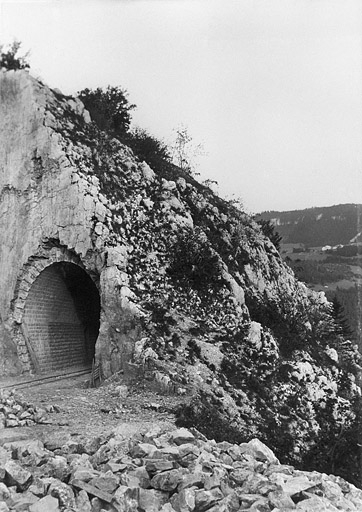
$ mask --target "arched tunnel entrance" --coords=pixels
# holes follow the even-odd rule
[[[28,340],[30,355],[37,370],[43,372],[90,364],[94,356],[96,340],[98,336],[100,321],[100,299],[98,289],[88,274],[82,268],[75,264],[67,262],[59,262],[50,265],[43,270],[35,280],[30,289],[25,304],[23,322],[23,331]]]

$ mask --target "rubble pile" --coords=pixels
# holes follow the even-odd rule
[[[166,432],[156,428],[128,441],[116,430],[107,438],[95,438],[82,443],[70,441],[59,447],[59,439],[44,441],[19,441],[5,444],[0,449],[0,512],[27,510],[31,512],[100,512],[104,511],[127,512],[231,512],[235,511],[264,512],[285,512],[358,511],[362,509],[362,491],[341,478],[316,472],[299,471],[288,465],[281,464],[270,449],[257,439],[237,445],[225,441],[218,443],[208,440],[196,430],[180,429]]]
[[[48,413],[59,412],[59,407],[55,405],[48,405],[43,408],[26,402],[15,390],[6,390],[0,389],[0,428],[10,428],[22,426],[30,426],[36,423],[41,424],[51,423],[48,418]]]

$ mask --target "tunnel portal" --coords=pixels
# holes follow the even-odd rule
[[[29,354],[35,370],[42,372],[65,369],[72,367],[89,365],[94,357],[95,345],[98,335],[100,323],[100,299],[98,289],[86,271],[77,265],[69,262],[59,262],[50,265],[43,270],[35,280],[30,289],[26,300],[23,321],[23,331],[28,343]]]

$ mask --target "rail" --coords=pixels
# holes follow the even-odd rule
[[[85,375],[91,375],[91,368],[84,369],[65,373],[57,375],[49,375],[41,377],[34,379],[34,378],[24,381],[13,382],[4,386],[0,385],[0,390],[11,389],[20,389],[39,386],[45,383],[50,383],[69,378],[78,377]]]

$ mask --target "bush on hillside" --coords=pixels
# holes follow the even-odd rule
[[[87,88],[77,93],[79,97],[89,112],[92,119],[96,124],[98,128],[107,132],[118,138],[122,139],[128,131],[131,123],[131,116],[130,112],[137,106],[133,104],[130,104],[127,98],[128,94],[127,91],[118,86],[109,86],[105,89],[99,88],[92,90]]]
[[[171,158],[169,150],[166,144],[152,135],[142,128],[136,128],[128,133],[128,134],[124,141],[128,145],[129,145],[135,154],[141,161],[145,161],[152,169],[161,169],[168,165],[171,162]]]
[[[175,130],[176,134],[175,140],[170,149],[174,164],[178,166],[183,171],[192,176],[197,176],[196,167],[197,169],[196,160],[197,158],[205,154],[203,144],[201,143],[195,144],[189,130],[184,126],[180,126]]]
[[[188,404],[183,404],[175,410],[176,420],[176,426],[188,428],[194,427],[209,439],[214,439],[218,442],[227,440],[228,442],[238,444],[242,442],[249,441],[255,434],[251,425],[246,422],[242,425],[241,421],[235,428],[230,422],[230,418],[224,415],[219,402],[213,395],[202,390],[198,391]]]
[[[213,289],[218,289],[222,285],[221,264],[218,255],[213,249],[206,235],[200,227],[182,229],[177,233],[176,238],[172,241],[168,252],[171,256],[168,272],[174,278],[181,284],[187,288],[192,288],[200,292],[206,293]]]
[[[19,55],[19,51],[22,44],[18,41],[14,41],[11,45],[5,46],[0,44],[0,69],[4,68],[8,70],[18,70],[30,68],[30,66],[27,60],[29,52],[22,56]]]
[[[275,226],[272,224],[270,220],[259,219],[257,222],[261,228],[262,231],[264,235],[268,237],[274,245],[277,250],[280,251],[282,236],[275,230]]]

